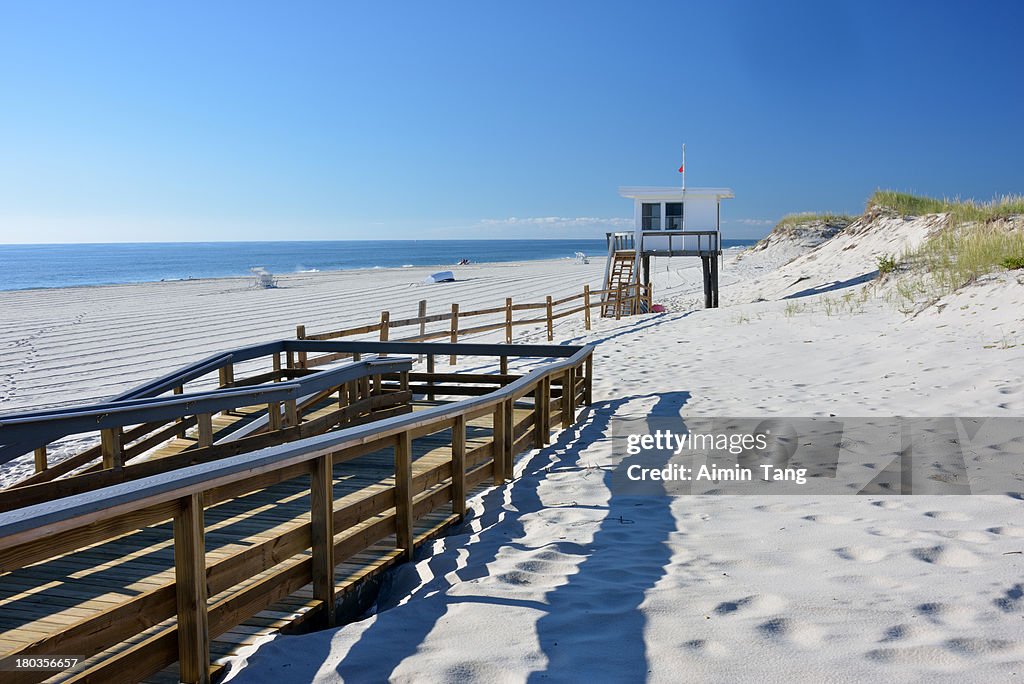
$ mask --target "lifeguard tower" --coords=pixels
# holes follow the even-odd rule
[[[720,225],[720,203],[735,196],[729,188],[685,188],[685,175],[681,187],[620,187],[619,194],[634,201],[634,228],[632,232],[607,233],[608,259],[605,273],[606,293],[602,310],[603,316],[616,316],[647,312],[651,302],[650,257],[701,257],[706,308],[717,307],[719,298],[719,258],[721,254]]]

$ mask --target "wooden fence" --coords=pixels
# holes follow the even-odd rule
[[[332,331],[309,333],[305,325],[296,325],[296,338],[300,340],[334,340],[347,337],[377,335],[382,343],[391,340],[391,329],[413,327],[418,333],[395,341],[422,342],[440,340],[456,343],[463,337],[501,330],[505,330],[505,344],[512,344],[515,327],[545,325],[548,342],[554,340],[554,321],[577,314],[582,314],[586,331],[591,329],[591,312],[593,308],[609,307],[614,301],[622,304],[611,309],[617,321],[624,311],[635,313],[639,311],[641,301],[646,303],[649,312],[653,301],[653,287],[642,284],[634,284],[614,289],[592,290],[585,284],[581,293],[555,299],[550,295],[542,302],[514,302],[513,297],[506,298],[504,305],[472,310],[463,310],[458,303],[452,303],[448,312],[427,315],[427,300],[419,300],[417,316],[393,320],[389,311],[382,311],[378,322]],[[302,353],[296,358],[289,357],[288,365],[304,369],[327,364],[348,356],[336,353],[312,357]],[[468,326],[470,320],[479,318],[500,319]],[[427,372],[434,372],[434,357],[427,357]],[[427,332],[427,327],[439,323],[447,323],[444,328]],[[501,373],[508,373],[506,356],[501,358]],[[449,355],[449,365],[457,363],[457,354]]]
[[[514,454],[547,444],[553,426],[571,427],[578,407],[591,403],[592,347],[371,342],[284,341],[263,347],[281,353],[399,354],[550,357],[557,359],[520,377],[499,379],[498,387],[480,392],[480,376],[381,373],[382,387],[411,392],[430,387],[437,393],[470,395],[464,399],[236,456],[228,456],[0,514],[0,574],[66,555],[141,529],[173,520],[173,582],[155,586],[46,634],[34,634],[30,643],[4,656],[105,655],[74,675],[75,681],[138,681],[178,660],[182,682],[206,682],[211,678],[210,643],[213,638],[310,583],[321,622],[334,625],[337,593],[334,570],[338,564],[387,538],[401,558],[410,559],[417,541],[413,523],[439,509],[451,510],[451,522],[465,514],[467,492],[479,483],[501,484],[512,476]],[[208,562],[203,514],[215,504],[295,479],[307,483],[308,510],[279,536]],[[340,507],[335,498],[333,467],[390,448],[394,467],[390,483]],[[412,441],[445,434],[451,458],[414,474]],[[119,420],[142,422],[153,401],[124,400]],[[467,449],[467,424],[484,420],[491,428],[489,440]],[[5,673],[5,682],[36,682],[53,673],[21,671]],[[42,419],[30,430],[49,437]],[[145,394],[167,381],[152,382]],[[66,411],[49,416],[56,422]]]

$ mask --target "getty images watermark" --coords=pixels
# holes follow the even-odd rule
[[[612,420],[613,462],[610,483],[614,495],[715,494],[1019,494],[1024,491],[1024,418],[716,418],[626,417]]]

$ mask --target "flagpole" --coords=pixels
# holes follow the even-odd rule
[[[682,145],[682,164],[681,168],[682,184],[682,190],[685,192],[686,185],[685,180],[685,170],[686,161],[685,163],[686,155],[686,146],[684,142]]]

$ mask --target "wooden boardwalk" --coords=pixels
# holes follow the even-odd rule
[[[464,516],[466,495],[480,486],[500,484],[511,477],[514,454],[547,444],[551,428],[573,423],[576,407],[589,401],[590,349],[551,351],[571,358],[552,370],[539,370],[497,389],[470,384],[462,388],[472,400],[410,401],[399,415],[325,435],[315,443],[304,439],[264,450],[259,464],[238,456],[169,471],[30,508],[49,521],[35,535],[18,508],[0,516],[0,656],[80,656],[75,668],[58,672],[0,672],[3,682],[208,681],[222,669],[223,659],[266,635],[335,624],[336,614],[357,615],[374,596],[372,580]],[[205,439],[195,426],[141,455],[146,462],[179,459]],[[259,419],[258,413],[245,408],[213,414],[205,442]],[[292,430],[338,413],[337,400],[327,397],[309,404]],[[457,381],[455,374],[438,374],[428,381],[432,390]],[[50,511],[59,509],[67,522],[55,522]],[[104,495],[118,505],[104,506]]]

